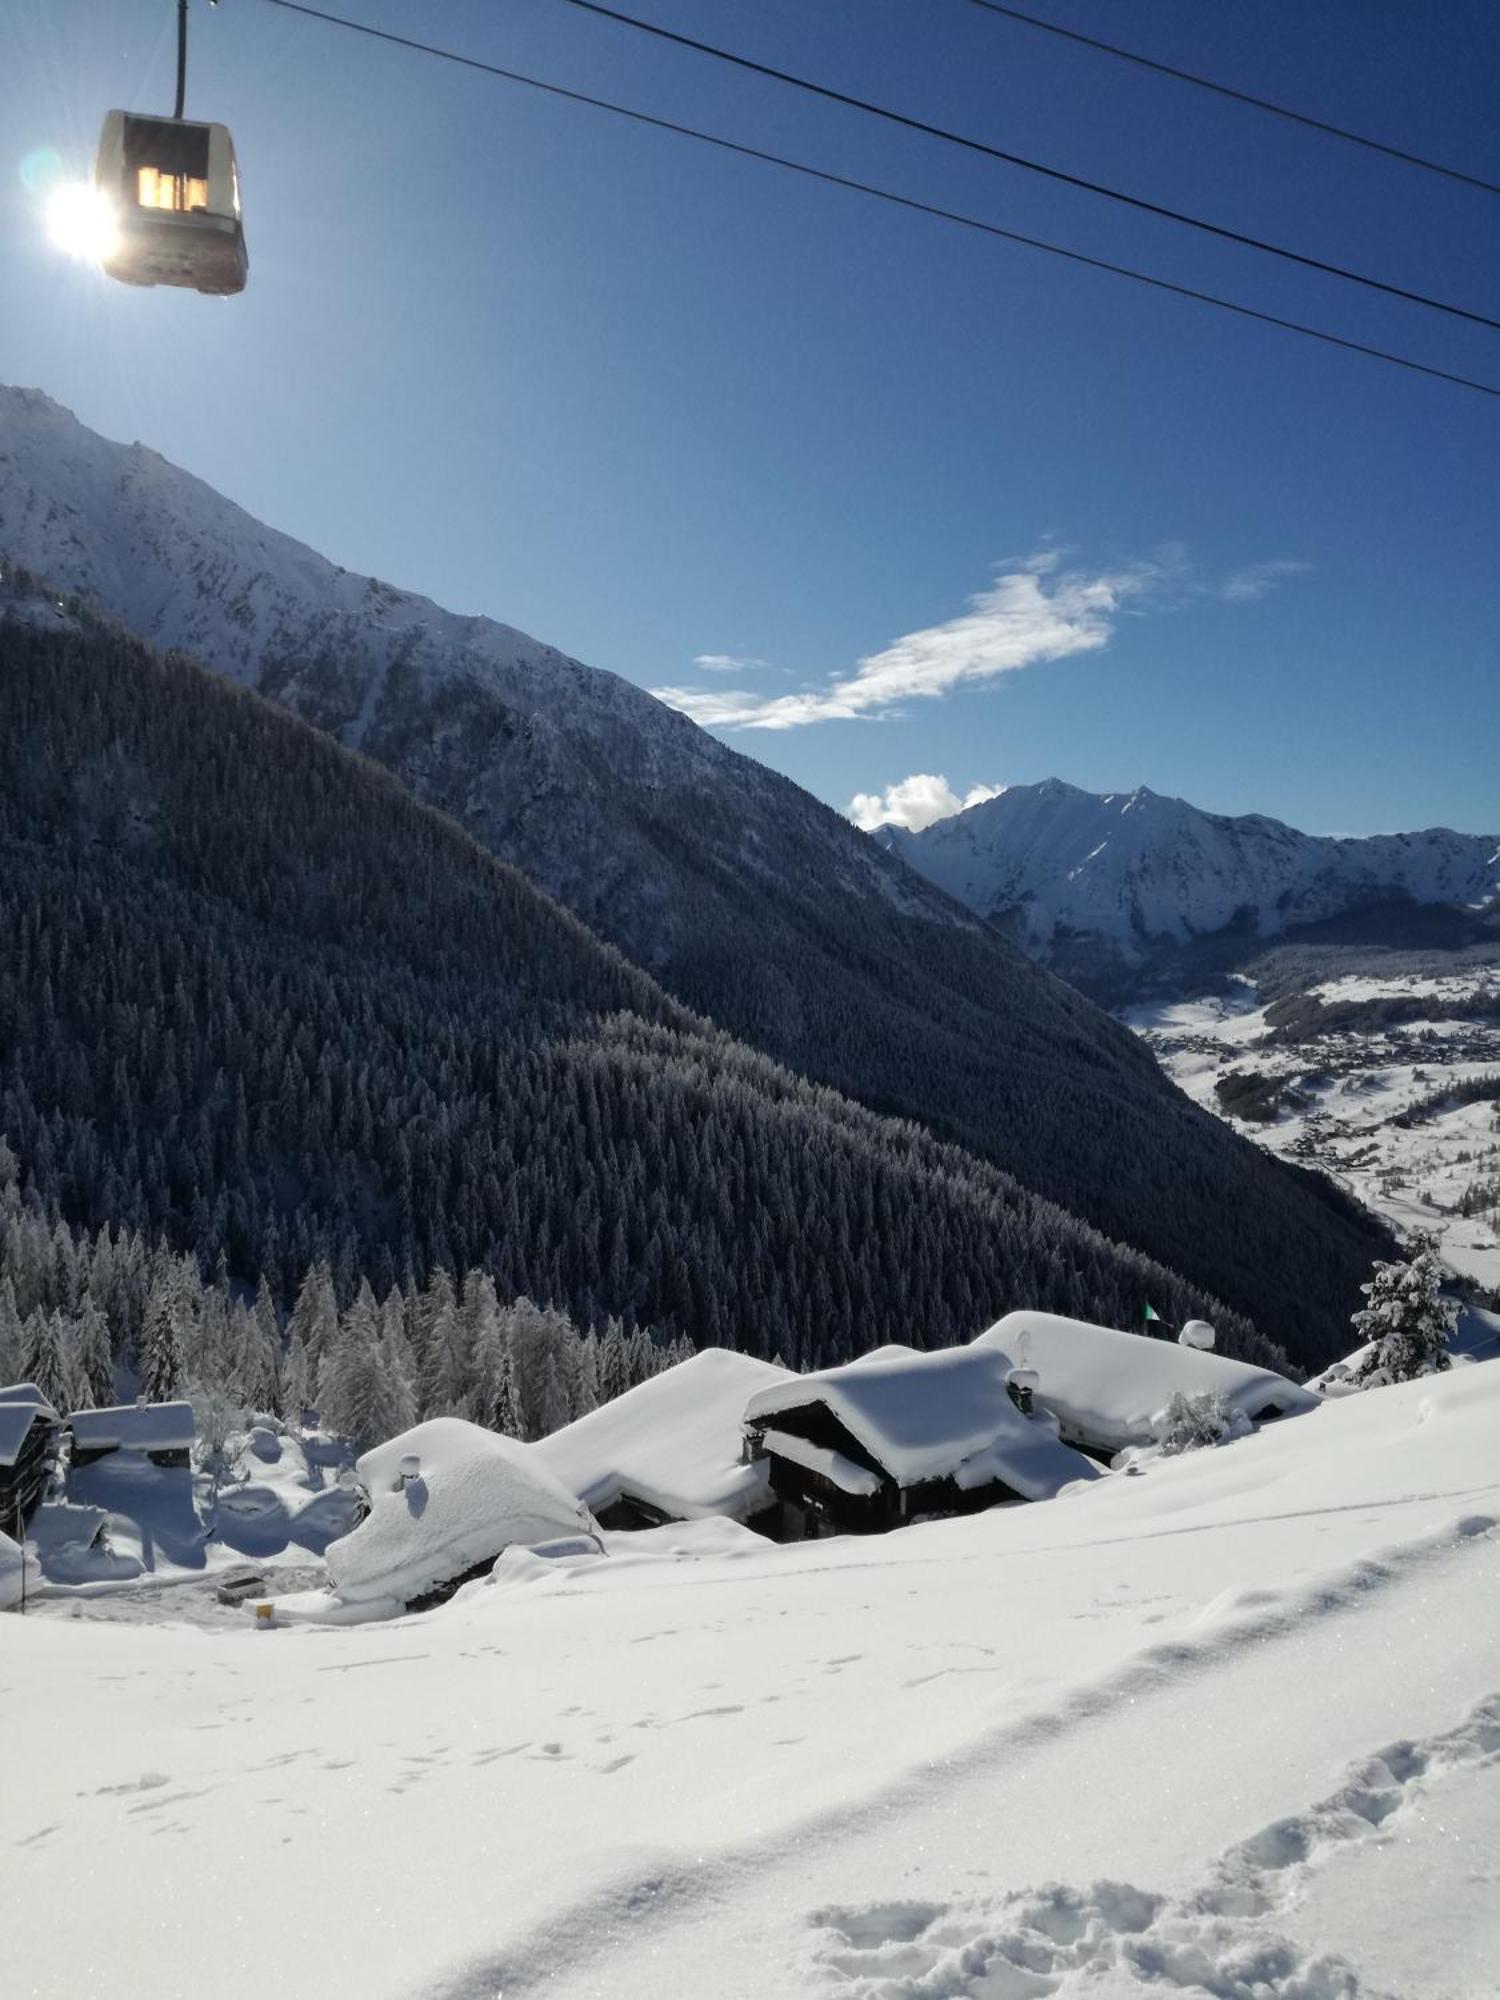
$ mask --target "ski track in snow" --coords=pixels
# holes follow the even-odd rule
[[[1422,1783],[1465,1764],[1500,1762],[1500,1693],[1483,1698],[1459,1726],[1391,1746],[1362,1761],[1329,1797],[1236,1843],[1219,1861],[1207,1886],[1179,1900],[1127,1884],[1100,1880],[1083,1890],[1056,1883],[1014,1893],[987,1908],[900,1898],[813,1909],[805,1920],[819,1935],[799,1990],[851,2000],[1030,2000],[1030,1996],[1088,1994],[1099,2000],[1152,1988],[1221,2000],[1384,2000],[1343,1961],[1303,1950],[1268,1928],[1266,1919],[1293,1898],[1311,1867],[1343,1843],[1373,1836]],[[794,1859],[799,1876],[870,1828],[996,1781],[1086,1724],[1223,1674],[1252,1653],[1343,1614],[1358,1613],[1389,1590],[1457,1560],[1500,1527],[1497,1516],[1480,1513],[1348,1565],[1302,1591],[1232,1594],[1229,1603],[1254,1613],[1228,1625],[1211,1619],[1202,1637],[1151,1646],[1096,1682],[1072,1690],[1055,1706],[991,1731],[952,1757],[775,1836],[695,1863],[643,1848],[630,1875],[552,1916],[498,1955],[421,1985],[420,2000],[520,2000],[534,1993],[650,1993],[617,1963],[621,1949],[656,1957],[654,1938],[680,1922],[709,1919]],[[754,1985],[723,1990],[766,1997],[789,1990],[763,1965]],[[991,1810],[1003,1810],[1003,1793],[990,1791]],[[574,1983],[592,1969],[598,1982]]]
[[[1304,1812],[1272,1823],[1222,1856],[1205,1888],[1176,1902],[1132,1885],[1098,1880],[1083,1891],[1058,1883],[1009,1897],[989,1915],[916,1903],[829,1909],[811,1918],[825,1938],[813,1961],[826,1991],[853,2000],[1025,2000],[1032,1996],[1101,1993],[1107,1975],[1114,1990],[1207,1995],[1220,2000],[1351,2000],[1374,1993],[1344,1959],[1303,1949],[1266,1927],[1263,1919],[1297,1899],[1312,1871],[1349,1842],[1367,1840],[1441,1778],[1467,1766],[1500,1764],[1500,1693],[1479,1702],[1459,1726],[1421,1740],[1393,1742],[1355,1767],[1339,1789]]]

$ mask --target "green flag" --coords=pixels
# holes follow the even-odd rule
[[[1160,1321],[1160,1316],[1151,1304],[1147,1303],[1144,1308],[1144,1313],[1143,1317],[1146,1322]]]

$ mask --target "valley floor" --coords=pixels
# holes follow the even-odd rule
[[[1500,1114],[1495,1101],[1434,1103],[1442,1092],[1464,1083],[1500,1085],[1500,1022],[1451,1018],[1449,1011],[1477,998],[1492,1001],[1498,988],[1494,971],[1480,969],[1467,976],[1391,979],[1344,977],[1310,990],[1328,1005],[1428,1001],[1433,1015],[1377,1030],[1336,1027],[1278,1045],[1251,983],[1243,982],[1236,997],[1147,1004],[1130,1009],[1123,1018],[1146,1039],[1175,1083],[1205,1108],[1221,1110],[1218,1087],[1226,1077],[1260,1078],[1285,1088],[1269,1120],[1236,1120],[1237,1128],[1283,1158],[1326,1171],[1406,1237],[1417,1231],[1437,1235],[1444,1260],[1464,1281],[1500,1291]]]
[[[530,1994],[719,2000],[1015,2000],[1015,1996],[1187,1992],[1259,2000],[1477,2000],[1500,1989],[1500,1367],[1482,1366],[1337,1402],[1231,1446],[1154,1464],[1045,1503],[864,1539],[775,1548],[721,1522],[611,1539],[611,1559],[561,1571],[520,1555],[439,1612],[353,1631],[111,1622],[52,1598],[37,1616],[0,1622],[0,1851],[5,1857],[4,1992],[171,2000],[211,1985],[378,2000],[516,2000]]]

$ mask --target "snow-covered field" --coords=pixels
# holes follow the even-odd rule
[[[1342,1027],[1309,1034],[1292,1044],[1272,1042],[1266,1011],[1249,981],[1239,983],[1237,995],[1136,1007],[1124,1019],[1151,1044],[1166,1070],[1185,1092],[1210,1109],[1222,1110],[1216,1085],[1231,1073],[1284,1079],[1297,1101],[1282,1105],[1270,1122],[1242,1122],[1239,1128],[1280,1156],[1324,1169],[1403,1233],[1428,1230],[1439,1238],[1444,1260],[1463,1280],[1500,1289],[1500,1110],[1494,1102],[1455,1104],[1406,1127],[1392,1121],[1449,1085],[1472,1079],[1500,1080],[1500,1022],[1449,1017],[1467,1001],[1494,1001],[1500,978],[1492,969],[1458,976],[1338,979],[1311,989],[1311,997],[1329,1004],[1417,1000],[1431,1004],[1434,1015],[1373,1030]],[[1459,1212],[1466,1195],[1486,1184],[1498,1190],[1475,1214]]]
[[[1331,1403],[1244,1440],[1097,1481],[1060,1499],[869,1538],[776,1547],[725,1521],[610,1538],[611,1556],[561,1567],[516,1554],[442,1610],[372,1627],[254,1631],[240,1612],[209,1626],[173,1622],[173,1592],[128,1600],[154,1623],[93,1617],[115,1599],[46,1595],[37,1615],[0,1620],[0,1847],[6,1855],[0,1990],[163,2000],[213,1987],[379,2000],[514,2000],[530,1994],[719,2000],[978,2000],[1180,1992],[1252,2000],[1480,2000],[1500,1988],[1500,1369],[1487,1364]]]

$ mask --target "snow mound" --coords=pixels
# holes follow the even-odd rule
[[[751,1398],[744,1411],[746,1425],[762,1426],[779,1415],[812,1402],[822,1403],[901,1488],[952,1475],[966,1489],[999,1479],[1029,1499],[1052,1497],[1066,1485],[1098,1476],[1095,1467],[1061,1442],[1049,1417],[1023,1415],[1006,1388],[1012,1362],[995,1348],[970,1347],[927,1354],[884,1348],[864,1360],[768,1386]]]
[[[333,1586],[345,1603],[385,1602],[405,1606],[511,1548],[596,1532],[589,1510],[552,1475],[528,1447],[455,1417],[430,1419],[362,1456],[355,1467],[371,1499],[371,1512],[353,1532],[329,1544],[325,1556]],[[416,1473],[405,1477],[402,1460],[416,1459]]]
[[[999,1352],[1012,1364],[1036,1369],[1040,1379],[1036,1398],[1059,1420],[1063,1437],[1108,1451],[1152,1442],[1155,1418],[1179,1392],[1186,1397],[1223,1396],[1230,1413],[1252,1424],[1317,1408],[1320,1397],[1280,1374],[1212,1352],[1041,1312],[1019,1311],[1007,1315],[976,1337],[971,1347]]]
[[[797,1381],[784,1367],[727,1349],[707,1348],[532,1446],[532,1455],[597,1514],[623,1498],[638,1500],[677,1522],[719,1515],[741,1522],[763,1507],[767,1496],[765,1467],[742,1464],[742,1421],[748,1399],[770,1385]]]

